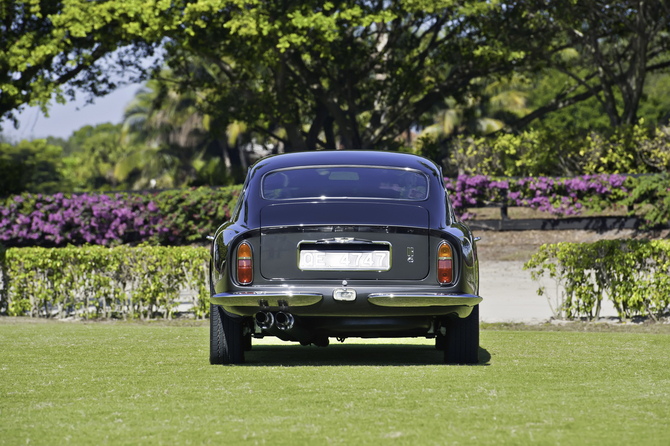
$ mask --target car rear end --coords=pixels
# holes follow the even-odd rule
[[[465,318],[479,302],[472,249],[463,251],[464,244],[471,247],[470,235],[457,228],[434,224],[444,220],[447,213],[442,186],[425,172],[405,167],[339,166],[313,166],[269,171],[259,181],[259,223],[257,228],[239,232],[231,240],[225,277],[217,283],[212,302],[221,306],[231,315],[253,321],[249,329],[258,337],[270,335],[307,344],[327,345],[329,337],[360,337],[439,336],[443,318],[451,314]],[[430,212],[443,213],[438,218]]]

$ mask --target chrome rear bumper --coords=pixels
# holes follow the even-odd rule
[[[264,307],[282,307],[286,306],[293,307],[310,306],[318,303],[323,299],[323,295],[318,293],[313,293],[267,292],[263,292],[258,291],[254,292],[244,292],[220,293],[213,296],[210,300],[213,304],[225,306],[236,306],[251,307],[255,306]]]
[[[467,294],[450,294],[428,293],[374,293],[368,295],[368,301],[372,304],[385,307],[430,307],[435,306],[439,307],[462,306],[472,307],[480,303],[483,299],[479,296]]]
[[[221,293],[212,296],[211,301],[215,305],[242,307],[304,307],[314,305],[323,300],[323,294],[306,292],[271,292],[255,291],[253,292],[243,292]],[[471,307],[478,304],[483,300],[479,296],[468,294],[413,293],[371,293],[367,295],[367,301],[375,306],[388,307],[451,307],[462,306]]]

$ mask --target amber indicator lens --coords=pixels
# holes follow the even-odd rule
[[[438,279],[439,283],[443,284],[447,284],[452,282],[453,277],[452,258],[452,251],[450,245],[444,242],[438,247]]]
[[[244,285],[252,283],[253,276],[252,257],[251,246],[247,242],[243,242],[243,243],[239,245],[238,250],[237,256],[238,260],[237,265],[237,278],[239,283]]]
[[[451,259],[452,257],[452,252],[451,248],[448,244],[443,242],[440,246],[439,248],[438,257],[442,259]]]

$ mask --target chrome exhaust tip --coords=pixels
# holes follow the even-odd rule
[[[272,313],[268,311],[267,312],[263,311],[260,311],[255,314],[254,318],[257,325],[262,329],[268,329],[272,327],[275,321],[275,319]]]
[[[292,328],[294,324],[294,317],[289,313],[281,312],[277,312],[275,319],[277,328],[281,330],[287,330]]]

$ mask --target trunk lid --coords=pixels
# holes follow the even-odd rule
[[[290,203],[270,205],[261,210],[261,225],[260,264],[262,276],[267,279],[330,280],[420,280],[427,276],[429,269],[429,213],[422,206],[392,203],[376,203],[316,202],[312,203]]]

